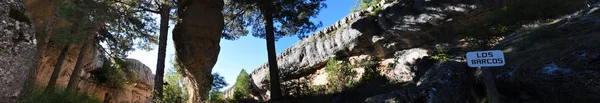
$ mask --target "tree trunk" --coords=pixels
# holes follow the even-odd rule
[[[272,6],[271,0],[264,0],[266,1],[263,6],[264,8],[264,15],[266,23],[265,25],[266,35],[266,40],[269,65],[270,78],[271,84],[270,82],[271,92],[271,102],[278,103],[281,101],[281,93],[279,77],[279,73],[277,61],[276,59],[275,44],[274,30],[273,23],[272,11],[271,4]]]
[[[160,24],[159,46],[158,52],[158,56],[156,72],[154,89],[155,93],[154,96],[155,100],[161,100],[162,98],[163,80],[165,63],[166,49],[167,43],[169,18],[170,14],[169,9],[170,11],[170,6],[168,5],[162,5],[160,12],[161,19]]]
[[[54,92],[55,87],[56,83],[57,80],[59,75],[62,68],[62,65],[65,59],[67,53],[70,46],[70,44],[67,44],[62,50],[60,54],[58,60],[57,58],[57,63],[55,65],[54,70],[50,78],[50,80],[44,92],[45,92],[49,93]]]
[[[80,51],[78,55],[77,62],[76,61],[75,67],[71,74],[67,87],[67,90],[74,90],[74,87],[75,89],[77,85],[79,80],[79,75],[83,67],[82,62],[84,57],[87,52],[88,45],[90,44],[90,39],[93,39],[89,37],[85,40],[82,47],[81,47]],[[93,36],[93,33],[92,35],[89,36]]]

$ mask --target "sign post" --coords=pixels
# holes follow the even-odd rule
[[[483,76],[484,81],[487,91],[488,96],[492,99],[492,103],[500,103],[500,97],[499,99],[500,94],[497,92],[493,76],[489,70],[489,68],[483,68],[482,70],[482,67],[489,67],[502,66],[506,63],[503,52],[499,50],[493,50],[489,51],[477,51],[469,52],[466,54],[467,60],[467,64],[471,67],[477,67],[478,71],[481,71]]]

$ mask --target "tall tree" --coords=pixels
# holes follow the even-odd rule
[[[252,91],[251,90],[250,78],[248,74],[245,70],[246,69],[242,69],[238,75],[238,76],[236,79],[236,81],[233,87],[234,89],[234,96],[233,94],[234,99],[239,100],[237,101],[241,101],[244,99],[248,99],[252,97],[250,95]]]
[[[56,81],[60,72],[62,68],[62,65],[66,56],[67,51],[70,46],[70,44],[68,44],[64,46],[57,60],[57,63],[55,65],[54,70],[51,75],[50,80],[44,92],[49,93],[54,92]]]
[[[150,50],[149,45],[155,44],[156,41],[154,36],[150,35],[156,29],[148,22],[153,22],[149,17],[151,16],[144,13],[135,13],[134,10],[127,6],[115,5],[115,2],[100,0],[70,0],[57,3],[56,6],[57,16],[67,21],[68,25],[64,27],[60,27],[53,31],[56,33],[51,39],[54,43],[66,43],[67,45],[72,43],[83,42],[84,45],[80,51],[78,58],[68,84],[67,88],[70,89],[74,88],[77,84],[77,74],[81,71],[82,65],[82,58],[88,45],[95,45],[102,42],[108,45],[102,48],[111,58],[116,59],[124,58],[129,51],[135,50],[133,46],[137,46],[143,50]],[[58,75],[60,72],[61,65],[65,58],[60,59],[61,55],[53,73]],[[53,89],[57,78],[51,78],[48,88]]]
[[[89,42],[92,40],[89,40],[94,38],[89,38],[84,41],[83,42],[83,46],[80,48],[76,63],[75,64],[74,70],[72,72],[67,86],[67,90],[75,90],[73,89],[77,86],[79,79],[79,75],[83,67],[82,62],[83,62],[83,58],[87,52],[88,48],[88,47],[91,43]],[[94,35],[89,35],[92,36]]]
[[[169,24],[169,20],[172,19],[171,12],[175,4],[176,0],[113,0],[116,2],[138,9],[142,12],[147,12],[154,13],[160,15],[160,21],[159,26],[160,24],[159,35],[159,43],[157,62],[155,79],[154,92],[154,97],[153,95],[154,100],[160,100],[163,96],[162,89],[163,91],[163,82],[165,63],[166,54],[166,50],[168,34]]]
[[[275,49],[275,42],[277,39],[282,37],[296,35],[300,38],[306,37],[306,34],[312,32],[322,25],[321,23],[315,24],[310,19],[316,17],[320,10],[325,7],[324,0],[231,0],[226,2],[226,5],[224,11],[226,26],[223,32],[225,39],[235,40],[237,37],[244,36],[248,33],[246,27],[251,26],[252,34],[253,36],[266,39],[269,62],[269,71],[271,83],[270,82],[271,92],[271,100],[276,102],[281,100],[281,92],[279,76],[279,72],[277,64]],[[274,27],[274,23],[278,23],[277,28]]]

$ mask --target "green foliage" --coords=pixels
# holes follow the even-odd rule
[[[269,6],[272,7],[274,24],[278,24],[275,28],[275,39],[282,37],[296,35],[301,38],[306,37],[306,34],[310,33],[322,25],[322,23],[316,23],[312,22],[311,18],[315,18],[321,9],[325,7],[324,0],[273,0],[274,6]],[[265,38],[266,36],[263,15],[265,9],[262,5],[261,0],[227,0],[225,4],[223,12],[225,23],[225,27],[222,33],[222,38],[230,40],[235,40],[242,36],[246,36],[251,31],[253,36],[261,38]]]
[[[583,3],[574,1],[564,0],[522,0],[510,5],[494,10],[480,21],[476,21],[467,23],[466,29],[464,31],[463,35],[465,35],[472,48],[489,48],[492,44],[496,40],[500,37],[512,32],[521,27],[522,24],[528,23],[537,20],[542,20],[554,18],[573,12],[583,7]]]
[[[225,99],[223,95],[225,95],[219,90],[221,89],[228,85],[225,81],[224,79],[225,78],[219,75],[221,74],[215,73],[212,74],[213,79],[211,91],[210,90],[209,95],[208,102],[211,103],[226,103],[230,101],[226,99]]]
[[[187,91],[186,93],[187,90],[183,87],[182,76],[173,69],[167,69],[167,72],[164,77],[165,81],[166,83],[167,81],[167,85],[163,86],[163,95],[162,102],[165,103],[182,103],[188,100]]]
[[[139,9],[125,5],[119,4],[112,0],[70,0],[68,1],[58,2],[55,4],[58,17],[67,21],[67,25],[63,27],[57,27],[54,30],[54,35],[50,38],[52,42],[59,43],[76,43],[83,40],[91,35],[95,35],[96,38],[95,43],[105,43],[104,48],[109,50],[106,53],[117,58],[123,58],[127,57],[127,53],[138,48],[144,50],[151,50],[153,45],[157,43],[156,36],[152,34],[156,31],[157,27],[154,24],[154,19],[149,13],[143,12],[139,12]],[[138,3],[142,1],[134,1]]]
[[[101,103],[101,99],[97,98],[94,96],[89,95],[86,93],[82,93],[75,91],[60,89],[56,91],[51,93],[43,92],[44,90],[42,86],[41,85],[37,85],[32,87],[31,87],[30,91],[23,97],[18,100],[17,103]]]
[[[361,60],[360,62],[359,60],[359,65],[365,69],[364,73],[363,73],[359,82],[359,84],[362,84],[367,83],[373,80],[378,76],[380,76],[377,73],[376,68],[379,63],[375,60]]]
[[[353,79],[357,74],[356,72],[351,69],[355,68],[347,62],[341,62],[341,63],[335,58],[331,58],[327,63],[325,67],[325,71],[326,71],[328,75],[328,79],[329,83],[328,84],[327,93],[333,93],[340,92],[347,88],[351,88],[357,84]]]
[[[211,81],[213,81],[211,85],[212,89],[211,87],[211,91],[218,91],[223,88],[227,86],[228,85],[225,80],[223,76],[219,76],[221,75],[217,73],[213,73],[212,76],[213,80]]]
[[[440,62],[444,62],[449,60],[450,58],[448,54],[448,49],[445,47],[440,45],[436,45],[433,55],[432,54],[431,58],[436,60]]]
[[[356,4],[351,8],[351,11],[354,12],[367,9],[368,8],[375,5],[379,4],[382,1],[380,0],[356,0]]]
[[[95,25],[93,22],[98,18],[93,18],[100,15],[94,15],[96,9],[92,9],[87,6],[94,5],[92,4],[97,2],[84,2],[78,1],[73,3],[65,2],[57,2],[55,5],[58,17],[59,17],[69,22],[67,26],[63,27],[59,27],[54,30],[55,35],[51,37],[51,41],[62,44],[79,42],[85,39],[90,34],[95,31]]]
[[[134,83],[136,78],[135,77],[135,71],[125,68],[128,63],[128,62],[121,59],[113,59],[111,60],[104,60],[104,62],[102,68],[92,71],[91,70],[92,78],[93,78],[100,83],[104,84],[110,87],[120,88],[127,84]]]
[[[246,69],[242,69],[236,80],[236,82],[233,87],[234,87],[234,90],[233,99],[238,100],[247,99],[252,97],[250,95],[251,93],[252,92],[250,82],[250,78],[248,74],[245,70]]]
[[[369,17],[374,16],[376,16],[382,11],[384,10],[380,7],[376,7],[374,10],[366,14],[365,15]]]
[[[225,99],[222,92],[218,91],[213,91],[209,92],[209,94],[208,103],[227,103],[230,101],[228,100],[226,98]]]

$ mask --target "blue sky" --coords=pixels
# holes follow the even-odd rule
[[[251,73],[253,70],[267,61],[267,56],[266,41],[249,35],[233,41],[222,39],[220,43],[221,49],[218,60],[213,69],[213,73],[218,73],[225,77],[226,81],[229,85],[232,85],[242,68]],[[323,26],[316,31],[331,25],[350,13],[351,6],[355,4],[355,0],[328,0],[324,2],[327,4],[327,8],[322,9],[315,20],[323,22]],[[157,58],[157,49],[150,51],[134,51],[127,57],[137,59],[151,68],[152,72],[155,73]],[[277,54],[294,44],[300,40],[295,36],[280,38],[276,43],[276,50]],[[166,69],[172,69],[171,61],[174,54],[175,54],[172,39],[171,29],[174,27],[170,25],[167,51]]]

